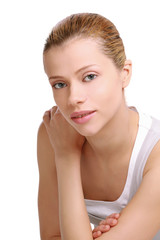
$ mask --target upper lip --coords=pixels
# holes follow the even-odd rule
[[[85,111],[74,112],[69,116],[72,118],[85,114],[90,114],[96,111],[94,110],[83,110]]]

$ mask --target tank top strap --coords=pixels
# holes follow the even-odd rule
[[[142,181],[144,168],[148,159],[149,156],[154,147],[160,139],[160,120],[158,120],[152,117],[143,114],[143,119],[140,120],[142,120],[140,123],[142,128],[147,129],[149,126],[149,121],[151,121],[151,125],[145,138],[137,157],[134,169],[130,191],[130,200],[136,192],[140,185]]]
[[[136,181],[138,184],[141,183],[143,175],[144,168],[148,158],[150,154],[154,147],[160,139],[160,120],[158,120],[152,117],[152,123],[151,128],[150,128],[142,146],[137,158],[136,166],[137,174]]]

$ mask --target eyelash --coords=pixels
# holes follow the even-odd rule
[[[88,82],[93,80],[98,76],[95,74],[89,74],[85,76],[84,79],[87,83]],[[67,86],[67,84],[62,82],[58,82],[60,83],[56,83],[52,86],[54,87],[52,88],[59,89],[63,88]],[[95,77],[93,79],[85,80],[88,76],[89,77],[90,76]],[[61,85],[63,87],[59,87],[58,85]],[[57,88],[56,85],[57,85],[58,86]]]
[[[60,86],[65,85],[67,86],[68,85],[62,82],[58,82],[60,83],[56,83],[52,86],[56,89],[60,89],[65,87],[63,86],[64,87],[59,87],[58,85],[62,85]],[[58,87],[55,86],[57,85]]]
[[[96,74],[88,74],[84,79],[88,77],[89,76],[94,76],[94,78],[89,80],[90,81],[94,80],[97,76]]]

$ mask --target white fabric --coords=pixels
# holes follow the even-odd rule
[[[142,180],[143,172],[144,167],[148,158],[148,157],[156,143],[160,140],[160,121],[139,111],[138,110],[139,116],[139,126],[136,139],[130,160],[128,171],[127,179],[122,193],[120,197],[115,201],[110,202],[108,201],[101,201],[85,199],[86,206],[91,223],[97,226],[101,220],[105,219],[110,214],[115,212],[117,213],[121,212],[123,208],[127,205],[137,191]],[[160,230],[153,239],[154,240],[160,240]],[[129,107],[133,109],[131,110],[137,111],[137,109],[133,107]]]

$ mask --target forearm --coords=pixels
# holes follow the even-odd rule
[[[59,159],[60,165],[58,163],[57,170],[58,183],[59,203],[59,212],[60,220],[61,236],[63,240],[81,240],[83,239],[88,240],[92,240],[92,232],[85,204],[84,199],[81,181],[80,166],[80,160],[75,158],[79,157],[73,154],[72,156],[68,156],[69,160],[65,158],[65,162],[63,159]]]
[[[41,235],[41,240],[62,240],[62,238],[60,237],[42,237]]]

